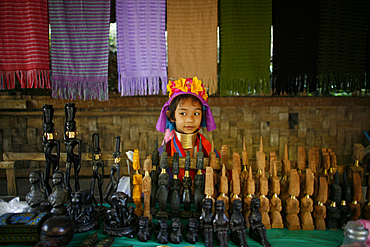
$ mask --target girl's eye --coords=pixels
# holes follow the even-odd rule
[[[180,115],[185,116],[187,114],[185,112],[181,112]]]
[[[199,116],[201,114],[198,112],[193,114],[196,116]]]

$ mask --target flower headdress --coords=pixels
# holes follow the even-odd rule
[[[161,132],[165,133],[166,129],[169,129],[171,132],[173,128],[171,125],[172,122],[169,120],[166,113],[169,109],[170,104],[174,98],[182,94],[190,94],[198,98],[201,102],[203,106],[204,114],[203,120],[200,127],[207,127],[207,131],[213,131],[216,127],[210,108],[208,104],[208,96],[206,91],[203,85],[201,80],[196,77],[192,78],[180,78],[174,81],[170,81],[167,85],[167,90],[169,93],[169,100],[165,104],[162,109],[161,113],[156,125],[156,129]]]

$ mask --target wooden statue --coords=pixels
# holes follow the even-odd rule
[[[158,219],[163,218],[167,219],[168,217],[166,210],[167,206],[167,202],[169,190],[168,191],[169,181],[169,176],[166,171],[168,167],[167,161],[168,155],[166,151],[166,145],[163,146],[163,151],[161,156],[160,165],[161,172],[158,177],[158,186],[157,195],[158,199],[159,209],[156,214],[156,218]]]
[[[155,147],[152,154],[152,170],[150,171],[151,183],[152,181],[150,197],[151,210],[150,208],[151,214],[154,217],[157,211],[157,210],[155,207],[156,198],[158,187],[158,179],[159,173],[157,169],[159,165],[159,160],[158,141],[158,136],[155,142]]]
[[[69,195],[67,186],[65,182],[65,172],[61,170],[57,170],[53,175],[53,185],[54,183],[53,192],[49,195],[48,200],[49,202],[52,207],[51,213],[55,215],[64,215],[68,212],[64,204],[66,204],[69,199]]]
[[[328,177],[329,175],[328,176],[328,171],[330,168],[330,157],[329,153],[328,153],[326,148],[322,148],[322,158],[321,163],[323,171],[322,177],[323,176]],[[329,182],[329,177],[328,179],[328,184]]]
[[[205,198],[214,200],[213,196],[214,194],[214,185],[213,172],[213,168],[210,166],[208,166],[207,168],[206,166],[205,184],[205,188],[204,192],[205,194]]]
[[[135,209],[134,211],[137,216],[140,217],[142,216],[143,212],[141,197],[142,193],[142,176],[139,172],[140,168],[139,153],[138,149],[134,149],[133,160],[133,169],[135,170],[135,174],[133,176],[133,188],[132,197],[135,204]]]
[[[206,247],[213,247],[213,214],[212,210],[213,206],[213,202],[212,199],[205,198],[203,201],[203,210],[201,216],[199,217],[200,223],[200,229],[203,230],[203,236],[204,242]]]
[[[110,200],[110,196],[115,192],[117,191],[119,181],[120,177],[120,151],[120,136],[116,136],[115,143],[115,150],[113,153],[114,163],[111,167],[110,176],[110,182],[104,194],[104,199],[111,207],[112,205],[112,204]]]
[[[229,236],[228,232],[229,230],[229,220],[226,214],[225,213],[225,205],[223,200],[217,200],[215,203],[215,216],[213,220],[213,230],[216,234],[217,239],[220,246],[221,247],[226,247],[228,246]]]
[[[353,196],[352,201],[349,205],[349,208],[350,206],[352,212],[352,216],[351,220],[358,220],[358,219],[361,214],[361,206],[359,202],[361,201],[362,197],[362,188],[360,175],[361,174],[356,172],[352,174],[353,180]]]
[[[179,218],[174,218],[172,219],[171,232],[169,238],[169,242],[175,244],[180,244],[183,240],[181,219]]]
[[[308,168],[306,171],[306,175],[304,191],[305,195],[300,201],[301,206],[300,209],[299,217],[302,230],[314,230],[314,227],[312,215],[311,216],[313,209],[313,200],[309,197],[313,195],[314,189],[314,175],[312,171]]]
[[[199,241],[199,232],[198,234],[199,228],[198,223],[198,219],[194,218],[189,218],[189,222],[186,228],[186,230],[185,241],[189,243],[194,244]]]
[[[304,192],[305,184],[305,180],[306,162],[306,153],[304,147],[300,146],[298,146],[298,153],[297,164],[297,168],[300,180],[300,193],[299,198],[305,197],[304,196],[305,190]]]
[[[266,159],[265,154],[263,151],[263,139],[261,135],[260,140],[260,142],[259,151],[257,151],[256,156],[256,160],[257,172],[255,176],[256,191],[256,195],[254,196],[259,197],[260,195],[260,178],[262,174],[262,170],[264,170],[266,165]]]
[[[197,219],[200,215],[202,210],[202,202],[205,196],[204,192],[205,182],[205,178],[202,172],[204,168],[204,154],[201,149],[197,154],[197,160],[196,167],[198,171],[194,178],[194,183],[195,187],[194,194],[194,201],[196,209],[195,215]],[[201,143],[199,147],[202,147]]]
[[[249,229],[249,236],[256,241],[265,247],[270,247],[271,245],[268,241],[265,227],[262,223],[262,218],[261,214],[259,210],[260,204],[260,198],[256,197],[254,197],[251,202],[251,212],[248,219],[249,221],[250,228]]]
[[[273,183],[272,178],[274,175],[274,169],[276,169],[276,174],[277,172],[277,157],[275,151],[271,151],[270,153],[269,160],[269,176],[268,181],[269,187],[268,198],[271,198],[273,196],[272,183]],[[279,195],[280,193],[280,181],[279,183]]]
[[[142,185],[144,197],[144,208],[143,217],[147,217],[148,221],[151,222],[152,220],[152,216],[150,213],[150,205],[151,195],[150,197],[151,190],[152,180],[151,182],[150,172],[152,169],[152,161],[151,159],[147,159],[144,161],[144,165],[143,169],[145,173],[144,177],[142,181],[143,187]]]
[[[290,230],[300,230],[301,228],[299,219],[298,214],[300,212],[298,197],[300,192],[300,188],[299,186],[300,184],[299,177],[298,173],[296,169],[292,169],[290,175],[289,191],[290,197],[286,200],[285,213],[285,223],[286,227]]]
[[[236,197],[235,198],[241,198],[241,185],[240,187],[241,167],[240,157],[239,153],[233,153],[233,163],[232,174],[232,178],[230,182],[230,205],[231,205],[234,198],[234,196],[236,193]],[[235,172],[235,176],[234,174]]]
[[[269,213],[272,228],[283,228],[284,226],[281,214],[282,206],[282,202],[280,198],[278,196],[280,193],[280,180],[278,176],[277,175],[277,159],[276,162],[272,162],[272,168],[271,187],[271,191],[273,195],[270,200],[270,215]]]
[[[228,149],[227,145],[222,145],[220,155],[221,155],[220,164],[222,168],[222,165],[225,165],[225,168],[228,164]],[[227,169],[225,172],[227,178],[229,178],[229,175]],[[223,192],[219,191],[219,194]]]
[[[340,229],[340,224],[341,212],[338,206],[341,200],[341,192],[342,194],[341,188],[339,184],[339,180],[338,169],[336,175],[335,179],[335,183],[330,184],[330,197],[331,203],[327,207],[327,213],[326,222],[327,228],[331,229],[336,230]]]
[[[151,240],[151,235],[148,228],[149,224],[149,220],[148,217],[143,216],[139,218],[139,222],[138,239],[140,242],[146,242],[149,240]],[[145,205],[144,207],[144,212],[145,210]],[[150,161],[151,163],[151,160]],[[145,167],[145,164],[144,165]]]
[[[350,194],[352,193],[351,190],[352,189],[347,180],[346,169],[344,169],[343,172],[343,180],[340,184],[342,192],[341,198],[341,202],[339,206],[337,207],[339,208],[341,212],[340,225],[343,230],[344,225],[350,220],[352,212],[351,208],[347,205],[351,202],[352,195]]]
[[[167,244],[168,242],[169,236],[167,220],[166,219],[161,217],[161,218],[158,219],[159,230],[157,236],[157,243],[163,244]],[[163,152],[162,155],[163,157]],[[162,209],[158,209],[160,210]],[[162,211],[158,211],[160,212]],[[160,190],[160,187],[159,188]]]
[[[225,212],[225,213],[228,218],[228,214],[227,212],[229,208],[228,186],[228,178],[226,175],[226,167],[224,163],[222,166],[222,173],[220,181],[220,194],[217,198],[217,200],[221,200],[224,202]]]
[[[41,205],[41,203],[47,200],[48,196],[46,187],[44,183],[44,173],[42,170],[38,169],[30,173],[29,177],[29,181],[31,185],[30,192],[27,194],[25,199],[27,203],[30,207],[27,212],[34,212],[36,213],[45,211],[45,207]]]
[[[289,178],[291,170],[291,163],[289,159],[288,158],[288,148],[287,144],[285,144],[285,148],[284,157],[281,162],[282,166],[282,171],[281,188],[280,198],[284,203],[289,197]]]
[[[249,174],[248,169],[249,164],[248,153],[246,149],[245,137],[244,139],[243,137],[243,143],[242,160],[242,171],[240,175],[240,179],[242,191],[242,197],[243,197],[247,196],[246,187],[246,181],[248,177]]]
[[[310,149],[309,151],[308,164],[308,168],[313,172],[314,176],[314,192],[312,196],[312,198],[315,205],[317,202],[316,198],[318,194],[319,189],[318,188],[318,173],[316,169],[318,166],[317,160],[316,157],[316,153],[314,149]]]
[[[248,246],[247,241],[244,218],[241,211],[242,211],[242,200],[238,199],[234,199],[232,203],[232,213],[230,219],[230,224],[231,232],[230,236],[232,241],[237,245],[241,247],[246,247]]]
[[[181,213],[181,217],[184,218],[190,218],[192,217],[191,204],[191,194],[192,178],[190,174],[190,151],[187,151],[186,155],[185,164],[185,175],[184,175],[182,183],[183,183],[183,191],[182,198],[184,209]]]
[[[212,196],[212,198],[217,198],[218,194],[219,187],[220,183],[220,177],[217,171],[216,170],[217,161],[216,160],[216,153],[212,150],[214,150],[214,143],[212,139],[212,145],[211,150],[213,151],[209,152],[209,166],[213,168],[213,178],[214,192]]]
[[[319,191],[317,197],[316,196],[317,203],[318,204],[314,205],[314,209],[313,213],[315,229],[320,230],[325,230],[326,228],[325,220],[326,216],[326,208],[324,204],[327,202],[328,196],[328,187],[327,178],[324,176],[320,176],[319,179],[319,185],[318,189]]]
[[[265,175],[265,171],[263,167],[262,172],[262,173],[259,179],[260,181],[260,207],[259,209],[261,213],[262,217],[262,222],[264,225],[266,229],[271,229],[271,225],[270,218],[268,213],[270,210],[269,199],[266,197],[268,193],[268,180]]]
[[[334,178],[338,168],[337,167],[337,157],[335,153],[336,152],[329,152],[330,158],[330,167],[329,171],[330,181],[334,182]]]
[[[364,146],[361,144],[355,144],[353,150],[353,154],[352,158],[354,161],[354,165],[351,165],[347,167],[347,177],[349,184],[353,186],[354,182],[353,174],[357,172],[360,176],[361,182],[362,185],[364,173],[364,169],[360,166],[359,167],[359,162],[363,159],[364,153]]]
[[[247,186],[246,193],[247,194],[244,198],[243,204],[244,210],[244,217],[246,224],[246,228],[248,229],[250,228],[249,221],[249,217],[251,210],[251,202],[254,196],[255,192],[255,180],[253,179],[252,168],[250,165],[249,170],[249,175],[246,181],[246,188]]]
[[[181,216],[180,209],[181,189],[181,181],[178,177],[179,171],[179,154],[174,152],[172,169],[173,177],[170,183],[170,211],[171,218],[180,218]]]
[[[106,209],[103,205],[104,198],[103,195],[102,188],[104,181],[104,162],[100,159],[101,153],[100,147],[99,144],[99,133],[94,133],[92,136],[92,155],[93,173],[91,182],[90,186],[90,190],[92,197],[93,202],[95,203],[95,207],[98,207],[100,214],[104,214],[106,210]],[[98,204],[96,199],[95,198],[94,194],[95,188],[95,184],[97,184],[99,194],[100,202],[100,207]],[[101,170],[101,173],[99,173],[99,170]]]

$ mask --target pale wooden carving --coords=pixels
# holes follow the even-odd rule
[[[282,172],[281,187],[281,191],[280,198],[284,203],[289,197],[289,190],[288,192],[289,186],[289,177],[291,169],[291,164],[288,158],[288,148],[287,144],[285,144],[285,148],[284,157],[281,162],[282,164]]]
[[[226,167],[224,164],[222,167],[222,174],[220,180],[220,186],[219,191],[220,189],[220,194],[217,198],[217,200],[223,200],[225,205],[225,214],[228,216],[227,212],[229,208],[229,203],[228,190],[229,192],[228,183],[228,178],[226,175]]]
[[[251,210],[250,205],[251,207],[251,202],[255,193],[255,180],[253,179],[252,168],[253,167],[249,167],[249,175],[246,181],[246,183],[247,191],[246,189],[247,196],[244,197],[244,205],[243,203],[244,211],[244,216],[246,224],[247,229],[249,229],[250,225],[249,224],[249,217]]]
[[[264,225],[266,229],[271,229],[271,225],[270,218],[268,213],[270,210],[269,199],[266,197],[268,193],[268,180],[265,175],[265,170],[266,169],[262,168],[262,173],[259,179],[260,181],[260,206],[259,210],[262,216],[262,222]]]
[[[353,197],[352,202],[348,205],[351,209],[352,213],[352,217],[351,220],[358,220],[358,219],[361,214],[361,209],[360,202],[362,198],[362,185],[359,173],[353,173]]]
[[[299,177],[298,173],[296,169],[292,169],[290,175],[289,191],[290,197],[286,200],[285,213],[286,213],[285,218],[286,219],[285,223],[286,227],[290,230],[300,230],[301,228],[299,219],[298,214],[300,210],[298,198],[297,200],[298,195],[299,197],[300,190],[299,183],[300,185]]]
[[[143,183],[144,203],[144,210],[143,215],[144,217],[148,217],[150,223],[152,220],[152,216],[150,213],[150,203],[151,183],[152,179],[151,181],[150,173],[152,169],[152,160],[150,159],[146,159],[144,162],[143,171],[144,169],[145,175],[143,179]]]
[[[271,192],[273,195],[270,200],[270,215],[269,213],[272,228],[283,228],[284,226],[281,214],[282,206],[282,202],[280,198],[278,196],[280,193],[280,180],[278,176],[277,175],[277,160],[276,162],[272,162],[271,166],[272,166],[271,188]]]
[[[326,216],[326,206],[324,205],[327,201],[328,197],[328,187],[327,178],[323,176],[319,177],[319,186],[318,190],[319,190],[318,194],[316,198],[317,202],[318,203],[314,205],[314,209],[313,213],[314,221],[315,228],[318,230],[325,230],[326,228],[325,220]]]
[[[301,204],[299,217],[302,230],[314,230],[314,228],[313,219],[311,214],[313,210],[313,200],[309,197],[313,195],[314,189],[314,176],[312,171],[308,168],[306,171],[305,189],[304,194],[305,192],[305,196],[300,200]]]

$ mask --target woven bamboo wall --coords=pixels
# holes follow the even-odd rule
[[[230,158],[233,152],[241,152],[243,140],[245,138],[250,160],[254,159],[259,146],[260,135],[263,137],[264,151],[268,157],[270,151],[275,151],[280,161],[283,157],[285,143],[289,148],[289,159],[293,161],[297,159],[297,149],[299,145],[305,147],[307,153],[313,146],[332,148],[338,157],[338,165],[352,164],[351,158],[353,145],[360,142],[366,147],[369,143],[364,134],[365,130],[370,132],[370,98],[331,98],[281,97],[235,97],[225,98],[211,97],[209,101],[217,126],[216,130],[212,132],[202,131],[208,140],[214,140],[216,148],[220,150],[221,145],[227,144]],[[98,132],[100,136],[100,145],[103,152],[109,153],[113,152],[115,136],[120,135],[122,140],[121,152],[138,148],[142,159],[150,154],[154,148],[154,142],[157,136],[161,145],[163,134],[154,129],[161,109],[167,98],[163,97],[112,97],[108,102],[88,101],[69,101],[53,99],[46,97],[18,99],[14,99],[9,96],[0,96],[0,152],[43,152],[42,141],[43,126],[42,117],[42,104],[51,104],[55,107],[54,121],[57,137],[61,142],[61,152],[66,152],[63,144],[64,106],[65,102],[75,102],[77,109],[76,119],[78,136],[82,141],[82,152],[91,152],[91,138],[93,133]],[[31,168],[44,167],[40,162],[24,162],[16,166],[20,168]]]

